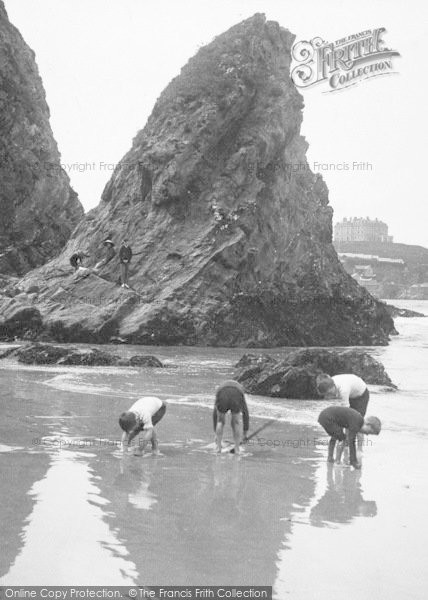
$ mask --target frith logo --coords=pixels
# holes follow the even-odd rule
[[[386,30],[381,28],[361,32],[336,41],[332,43],[326,42],[321,37],[316,37],[309,41],[300,41],[294,44],[292,50],[293,64],[291,74],[292,79],[297,87],[308,87],[325,81],[329,86],[328,92],[332,92],[347,88],[366,79],[395,73],[392,62],[393,57],[399,57],[400,53],[384,46],[382,36]]]

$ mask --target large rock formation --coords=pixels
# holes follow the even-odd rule
[[[308,145],[300,133],[303,101],[290,79],[290,50],[295,36],[259,13],[227,31],[197,53],[161,94],[144,129],[136,135],[131,149],[117,167],[103,193],[101,203],[82,220],[61,256],[25,278],[20,284],[21,294],[6,301],[2,335],[11,333],[34,337],[43,331],[60,341],[107,341],[114,335],[133,343],[244,346],[385,344],[394,324],[387,311],[343,271],[332,244],[332,210],[328,203],[328,191],[321,177],[312,173],[304,156]],[[67,258],[78,249],[89,253],[88,267],[96,264],[104,254],[103,239],[113,236],[116,244],[126,235],[135,253],[130,272],[133,291],[117,287],[118,261],[114,260],[98,275],[92,272],[71,275]],[[16,312],[27,316],[20,332],[16,330]]]
[[[83,215],[83,209],[75,193],[70,186],[68,175],[60,168],[60,156],[49,123],[49,112],[41,79],[39,75],[33,51],[29,48],[16,28],[9,22],[3,2],[0,0],[0,272],[21,275],[30,269],[42,264],[57,254],[67,241],[71,232]]]

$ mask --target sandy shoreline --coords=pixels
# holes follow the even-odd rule
[[[211,410],[215,385],[229,376],[237,350],[223,354],[217,349],[157,349],[161,359],[181,357],[180,366],[161,370],[99,369],[2,368],[2,397],[0,427],[0,536],[3,544],[0,559],[0,584],[26,585],[124,585],[137,583],[143,585],[273,585],[275,599],[325,600],[346,590],[348,600],[375,597],[381,600],[424,599],[425,560],[422,543],[427,533],[426,504],[427,489],[424,456],[428,456],[426,357],[427,321],[419,319],[400,323],[404,333],[389,347],[374,350],[400,388],[396,393],[373,390],[369,412],[380,415],[384,425],[381,435],[364,448],[362,472],[326,465],[326,436],[315,420],[323,402],[282,400],[248,396],[253,430],[267,419],[277,419],[247,450],[250,454],[238,460],[231,455],[219,456],[203,447],[213,441]],[[170,400],[167,414],[158,427],[163,458],[121,457],[116,448],[121,434],[116,417],[140,395],[156,393]],[[224,437],[231,439],[230,427]]]

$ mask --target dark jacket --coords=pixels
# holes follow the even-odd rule
[[[129,263],[132,257],[132,250],[130,246],[128,246],[122,245],[119,251],[119,256],[121,264],[122,263]]]
[[[75,268],[82,263],[82,261],[85,256],[86,255],[82,252],[77,252],[72,255],[69,260],[72,267],[73,266]]]

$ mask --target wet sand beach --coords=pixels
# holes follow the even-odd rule
[[[314,490],[315,453],[311,447],[302,459],[299,449],[275,450],[266,445],[250,447],[239,459],[230,454],[217,455],[207,446],[212,441],[210,413],[201,407],[170,405],[166,416],[158,428],[161,456],[153,457],[150,452],[142,458],[129,453],[124,458],[117,447],[120,437],[116,417],[126,405],[122,400],[105,400],[77,394],[67,405],[73,416],[61,416],[65,405],[60,398],[67,393],[49,389],[41,402],[46,411],[58,413],[58,420],[41,416],[20,419],[19,447],[15,449],[10,439],[0,455],[5,482],[15,493],[2,499],[2,510],[9,514],[9,552],[1,558],[2,583],[13,584],[109,584],[142,582],[156,584],[214,584],[220,580],[228,584],[262,584],[275,578],[276,553],[291,527],[290,519],[304,509]],[[271,436],[293,440],[302,435],[313,437],[309,427],[283,426],[270,429]],[[14,513],[21,498],[29,499],[18,516]]]
[[[373,388],[369,412],[381,416],[384,425],[380,438],[370,438],[363,450],[363,471],[325,464],[327,437],[315,421],[325,401],[294,401],[248,396],[252,431],[268,419],[275,419],[238,458],[228,454],[218,456],[206,446],[213,441],[211,410],[215,385],[232,374],[232,365],[243,353],[242,349],[152,348],[148,350],[166,362],[166,369],[24,367],[4,361],[0,364],[1,385],[0,456],[1,481],[0,526],[1,530],[0,583],[4,585],[117,585],[138,583],[144,585],[273,585],[276,599],[325,598],[345,591],[348,598],[375,597],[383,599],[423,598],[427,582],[423,546],[427,532],[425,459],[428,455],[427,392],[428,319],[398,319],[397,326],[403,334],[386,348],[371,348],[401,389],[396,393]],[[168,411],[158,428],[162,457],[123,455],[117,450],[121,432],[116,419],[138,396],[155,393],[169,401]],[[231,440],[230,427],[224,437]]]

